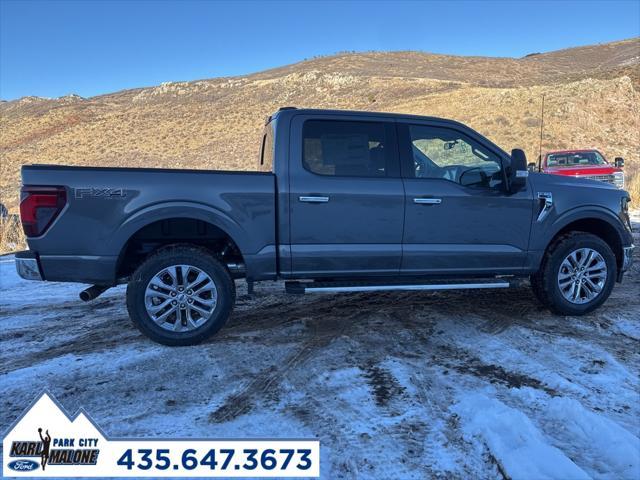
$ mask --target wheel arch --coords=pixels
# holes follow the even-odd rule
[[[189,243],[205,247],[217,254],[221,254],[221,248],[228,246],[229,250],[226,260],[244,265],[243,251],[247,248],[246,235],[239,225],[223,212],[207,206],[187,204],[188,202],[164,204],[141,210],[127,219],[121,226],[113,237],[117,259],[114,272],[116,280],[132,272],[142,259],[158,249],[172,244]]]
[[[592,234],[600,238],[607,243],[612,250],[616,258],[616,264],[619,272],[622,266],[624,254],[623,250],[624,242],[624,228],[615,214],[603,208],[582,210],[569,212],[558,218],[553,224],[553,228],[544,249],[545,254],[560,237],[570,232],[583,232]]]

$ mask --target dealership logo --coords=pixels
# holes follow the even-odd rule
[[[81,410],[74,416],[69,416],[53,397],[45,391],[25,412],[14,425],[3,440],[3,447],[5,459],[5,476],[11,471],[11,476],[31,475],[44,476],[65,476],[84,475],[90,473],[89,466],[96,466],[101,458],[101,451],[105,446],[106,438],[87,415]]]
[[[46,470],[47,465],[96,465],[100,450],[95,448],[98,444],[98,438],[75,438],[71,436],[51,436],[48,429],[43,432],[42,428],[37,429],[40,441],[26,440],[12,440],[9,457],[39,457],[42,470]]]

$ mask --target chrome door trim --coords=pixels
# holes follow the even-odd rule
[[[328,196],[300,196],[299,199],[300,202],[315,203],[326,203],[330,200]]]
[[[420,204],[437,205],[442,203],[442,199],[440,198],[423,198],[417,197],[419,198],[414,198],[413,201],[416,204]]]

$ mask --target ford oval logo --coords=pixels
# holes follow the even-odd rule
[[[15,471],[31,471],[36,470],[39,466],[39,464],[31,460],[16,460],[9,463],[8,466],[11,469]]]

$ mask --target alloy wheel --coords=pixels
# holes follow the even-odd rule
[[[146,311],[151,319],[161,328],[175,332],[182,332],[194,330],[206,323],[213,313],[217,305],[218,293],[214,282],[208,274],[199,268],[191,265],[173,265],[162,270],[152,277],[147,285],[144,298]]]
[[[606,263],[602,255],[595,250],[590,248],[581,248],[571,252],[563,261],[560,266],[558,273],[557,283],[561,293],[566,300],[574,304],[584,304],[589,302],[596,298],[602,291],[607,281],[607,268]]]

